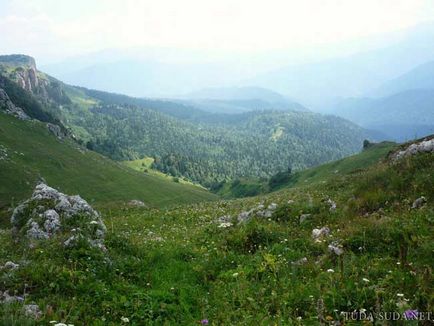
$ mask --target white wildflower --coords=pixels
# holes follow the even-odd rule
[[[121,317],[121,321],[125,323],[129,323],[129,318],[125,317]]]
[[[334,270],[332,269],[328,269],[327,272],[330,273],[334,273]]]
[[[362,280],[367,283],[371,282],[370,281],[369,279],[365,278],[362,279]]]

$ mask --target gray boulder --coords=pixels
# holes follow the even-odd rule
[[[311,216],[311,214],[304,214],[300,215],[299,219],[299,223],[301,224],[308,220]]]
[[[328,245],[328,251],[333,254],[339,256],[343,254],[344,252],[343,248],[338,244],[337,243],[333,243]]]
[[[427,140],[417,143],[413,143],[403,150],[397,152],[392,155],[392,161],[395,162],[399,161],[403,158],[415,155],[419,153],[433,153],[434,151],[434,137],[433,139]]]
[[[145,203],[143,201],[137,200],[132,200],[128,202],[128,206],[133,207],[146,207]]]
[[[14,209],[11,219],[14,234],[23,236],[31,241],[36,240],[45,240],[57,236],[67,238],[64,243],[69,246],[76,244],[80,239],[84,239],[92,246],[104,249],[103,240],[106,232],[106,228],[99,215],[86,201],[79,196],[68,196],[50,187],[43,183],[39,183],[36,187],[30,199],[27,200]]]
[[[427,201],[425,197],[423,196],[422,196],[418,198],[414,201],[412,205],[412,209],[417,209],[422,207]]]
[[[42,317],[42,313],[38,305],[34,304],[23,305],[23,312],[26,317],[31,318],[36,320]]]
[[[46,125],[48,130],[56,137],[61,140],[67,136],[62,130],[59,125],[50,123],[47,123]]]
[[[320,241],[322,238],[327,236],[330,235],[331,230],[327,227],[323,227],[319,229],[316,228],[312,230],[312,238],[316,241]]]

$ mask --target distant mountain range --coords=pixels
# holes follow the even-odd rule
[[[386,135],[385,139],[390,139],[402,141],[413,139],[434,133],[434,89],[412,89],[381,98],[355,98],[343,100],[336,104],[333,108],[335,114],[354,122],[366,128],[379,131]]]
[[[398,77],[387,82],[369,93],[370,97],[352,98],[343,99],[335,102],[330,107],[330,112],[350,120],[366,128],[375,130],[384,134],[383,138],[403,141],[425,136],[434,132],[434,60],[420,65]]]
[[[233,114],[258,110],[301,111],[309,111],[303,105],[289,99],[278,93],[268,89],[257,87],[227,87],[225,88],[210,88],[204,89],[184,95],[181,100],[175,100],[177,101],[208,112]]]
[[[378,88],[367,94],[374,97],[389,96],[401,92],[408,90],[425,89],[434,89],[434,61],[429,61],[414,68],[400,76],[384,83]]]
[[[312,110],[321,111],[327,108],[337,98],[368,96],[383,85],[391,80],[400,76],[421,64],[434,59],[434,43],[430,41],[434,38],[434,24],[427,24],[403,31],[399,41],[392,45],[382,48],[352,55],[309,64],[283,67],[257,76],[246,81],[246,84],[269,88],[298,100]]]

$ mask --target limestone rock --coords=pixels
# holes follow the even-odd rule
[[[410,145],[405,149],[392,154],[392,162],[396,162],[402,159],[403,158],[415,155],[419,153],[433,153],[434,151],[434,137],[433,139],[422,141],[418,143],[414,143]]]
[[[55,236],[59,236],[67,238],[64,242],[65,246],[70,246],[76,243],[79,239],[83,238],[92,246],[104,249],[103,240],[106,232],[106,228],[99,215],[86,201],[79,196],[68,196],[50,187],[43,183],[39,183],[36,187],[30,199],[27,200],[14,209],[11,220],[15,234],[23,236],[30,240],[42,240],[49,239]]]
[[[42,313],[38,305],[34,304],[27,304],[29,305],[24,305],[23,308],[24,315],[29,318],[35,319],[35,320],[39,319],[42,315]]]
[[[418,198],[414,201],[412,205],[412,209],[417,209],[422,207],[427,201],[425,197],[423,196],[422,196]]]
[[[14,105],[14,104],[10,99],[7,93],[1,88],[0,89],[0,110],[4,110],[5,113],[12,115],[22,120],[29,120],[30,118],[24,111],[24,110]]]
[[[320,239],[329,235],[331,231],[330,230],[328,227],[321,227],[323,228],[319,229],[316,228],[312,230],[312,238],[316,241],[320,241]]]
[[[128,206],[133,207],[146,207],[145,203],[139,200],[132,200],[128,202]]]

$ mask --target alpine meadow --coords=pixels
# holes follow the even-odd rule
[[[65,0],[0,0],[0,326],[42,325],[65,326],[92,325],[324,325],[434,325],[434,33],[434,3],[428,0],[345,0],[234,0],[160,0]]]

